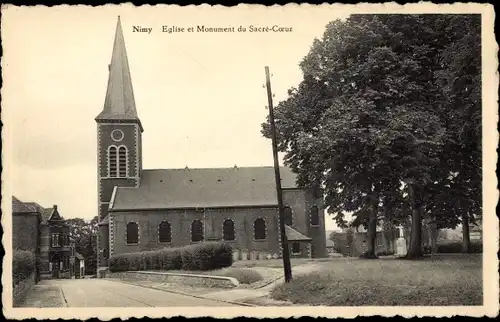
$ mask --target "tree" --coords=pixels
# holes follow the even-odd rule
[[[441,101],[443,108],[442,117],[445,121],[450,137],[446,146],[447,157],[445,164],[450,170],[452,181],[450,185],[454,199],[459,202],[454,205],[455,215],[461,219],[463,226],[463,251],[467,253],[470,245],[469,230],[469,222],[475,223],[477,217],[481,217],[482,209],[481,203],[482,175],[482,157],[481,140],[482,136],[481,93],[481,15],[450,15],[447,21],[441,20],[447,36],[448,45],[441,52],[439,62],[443,68],[440,72],[436,73],[436,78],[442,90]]]
[[[96,238],[98,230],[98,221],[96,215],[91,221],[87,222],[83,219],[79,218],[73,218],[66,221],[70,228],[70,235],[75,244],[75,251],[81,254],[85,258],[86,264],[86,268],[87,272],[93,272],[96,267],[97,252],[96,245]]]
[[[428,72],[425,62],[430,50],[423,45],[418,46],[406,41],[403,34],[393,30],[376,15],[355,15],[344,21],[334,21],[328,25],[322,40],[315,40],[309,53],[300,64],[305,78],[297,89],[292,89],[287,100],[278,104],[276,112],[279,146],[282,151],[286,151],[285,163],[298,173],[299,185],[307,186],[321,182],[325,193],[325,204],[338,222],[343,223],[343,212],[348,211],[368,222],[368,257],[375,257],[376,222],[384,192],[401,193],[401,180],[408,184],[415,225],[415,240],[418,244],[422,188],[430,176],[429,171],[438,161],[437,155],[443,131],[439,120],[433,113],[431,80],[433,75]],[[387,15],[404,22],[412,28],[422,23],[422,18],[415,16]],[[263,124],[263,134],[269,138],[268,125]]]

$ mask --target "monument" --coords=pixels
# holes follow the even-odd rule
[[[406,256],[407,252],[407,250],[406,241],[404,237],[404,232],[402,224],[397,227],[399,230],[399,236],[396,242],[396,254],[394,254],[398,257],[402,257]]]

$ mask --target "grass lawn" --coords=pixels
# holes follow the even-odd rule
[[[274,268],[283,268],[283,259],[269,259],[271,260],[264,259],[266,260],[240,260],[233,263],[232,267],[245,268],[259,267]],[[308,258],[292,258],[291,263],[292,267],[295,266],[304,264],[312,262],[329,262],[333,259],[327,258],[310,259]]]
[[[276,300],[287,300],[297,304],[310,305],[341,306],[383,306],[410,305],[415,306],[482,305],[483,301],[482,288],[482,254],[456,254],[452,255],[437,255],[417,261],[394,259],[381,259],[377,260],[351,259],[316,262],[323,267],[317,272],[311,274],[295,276],[290,283],[277,286],[271,293],[271,297]]]

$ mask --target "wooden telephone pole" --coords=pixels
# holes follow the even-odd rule
[[[289,283],[292,278],[292,275],[288,243],[285,230],[283,200],[282,194],[280,173],[278,157],[277,144],[276,132],[274,118],[273,104],[271,86],[270,82],[269,67],[265,67],[267,93],[268,97],[269,116],[271,129],[274,164],[276,187],[279,212],[279,222],[282,247],[282,255],[283,259],[285,283]]]

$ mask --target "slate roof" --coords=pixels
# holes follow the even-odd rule
[[[104,106],[102,111],[96,118],[97,121],[102,120],[134,120],[139,121],[136,109],[130,72],[125,44],[120,18],[118,17],[112,54],[111,62],[109,66],[109,72],[107,89]]]
[[[312,240],[312,239],[308,237],[297,231],[291,227],[287,225],[285,225],[285,231],[288,241],[308,241]]]
[[[12,212],[15,213],[26,213],[35,212],[37,211],[35,207],[29,203],[26,203],[21,201],[17,198],[14,196],[12,196]]]
[[[110,211],[142,209],[181,209],[204,208],[244,207],[261,206],[277,207],[277,202],[274,171],[273,167],[234,167],[230,168],[178,169],[144,170],[141,173],[140,187],[116,187],[110,205]],[[281,167],[280,174],[282,179],[281,183],[283,188],[297,188],[296,181],[296,176],[289,168]]]

